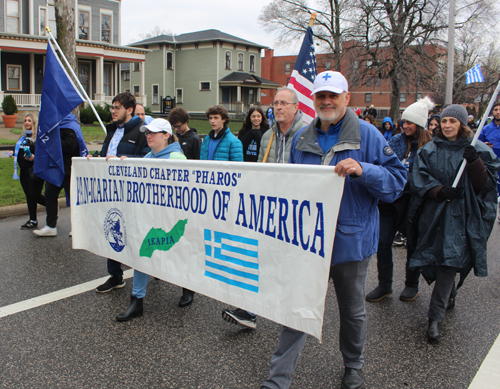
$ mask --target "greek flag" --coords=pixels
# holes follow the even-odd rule
[[[481,71],[481,66],[482,65],[478,64],[471,69],[466,72],[466,85],[470,84],[471,83],[484,82],[484,78]]]
[[[205,276],[209,277],[224,283],[240,288],[257,293],[259,292],[259,273],[258,250],[258,240],[206,229],[204,230],[205,252]]]

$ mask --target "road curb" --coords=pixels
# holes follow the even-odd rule
[[[0,207],[0,219],[6,218],[8,217],[19,216],[24,214],[28,214],[27,203],[17,204],[13,205]],[[67,198],[63,197],[58,199],[59,207],[64,209],[66,206],[66,199]],[[38,212],[46,211],[44,206],[38,205]]]

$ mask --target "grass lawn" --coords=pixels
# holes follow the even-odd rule
[[[15,180],[12,178],[14,171],[14,165],[13,158],[0,158],[0,181],[3,185],[0,185],[0,206],[13,205],[13,204],[22,203],[26,202],[25,196],[23,191],[19,180]],[[19,169],[18,172],[19,175]]]

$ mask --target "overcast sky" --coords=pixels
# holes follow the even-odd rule
[[[163,30],[170,31],[178,35],[184,33],[192,32],[210,29],[216,29],[235,36],[275,49],[275,55],[298,54],[299,47],[279,48],[275,47],[273,35],[268,33],[259,25],[257,20],[263,7],[271,2],[268,0],[254,0],[246,2],[223,0],[195,0],[181,1],[149,0],[145,1],[129,0],[121,0],[121,40],[123,45],[141,40],[139,35],[151,32],[154,27],[158,26]]]

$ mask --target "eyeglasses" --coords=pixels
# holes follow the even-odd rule
[[[154,132],[147,130],[146,129],[145,134],[146,136],[150,135],[154,135],[160,133],[165,134],[168,133],[163,131],[155,132]]]
[[[122,109],[124,107],[118,106],[111,106],[110,110],[112,111],[115,110],[113,111],[118,111]]]
[[[180,129],[183,125],[184,124],[179,124],[181,125],[175,125],[171,127],[176,130]]]
[[[279,106],[285,107],[290,104],[296,105],[295,104],[295,103],[288,102],[284,101],[275,101],[274,104],[275,107],[281,107]]]

